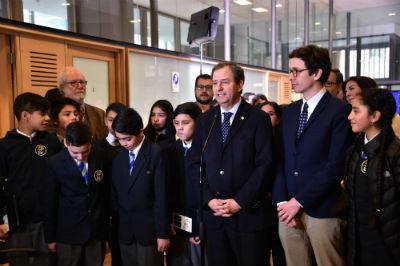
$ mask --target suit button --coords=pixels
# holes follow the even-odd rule
[[[220,194],[220,192],[216,192],[216,195],[219,196]]]
[[[298,176],[299,174],[296,170],[294,173],[294,176]]]
[[[222,170],[218,173],[220,173],[220,175],[224,175],[224,171]]]

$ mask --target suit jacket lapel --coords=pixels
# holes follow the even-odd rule
[[[309,118],[302,133],[300,137],[300,139],[305,132],[310,126],[313,122],[321,113],[324,109],[331,96],[329,92],[325,92],[325,93],[319,102]]]
[[[290,119],[287,124],[288,126],[288,133],[293,142],[292,144],[295,145],[297,140],[297,132],[299,121],[301,110],[303,102],[302,100],[299,100],[294,103],[294,107],[293,114],[292,114],[284,118]]]
[[[129,178],[128,189],[129,190],[133,187],[136,181],[141,175],[142,170],[146,164],[146,163],[148,159],[148,155],[150,151],[150,143],[145,139],[143,143],[135,160],[133,170]],[[129,165],[129,160],[128,158],[127,165]],[[129,168],[126,170],[129,171]],[[128,157],[129,159],[129,154]]]
[[[82,187],[87,188],[82,175],[75,161],[69,154],[67,149],[65,147],[64,152],[64,159],[65,171],[69,171],[70,173],[69,175],[73,178],[77,178],[82,186]]]

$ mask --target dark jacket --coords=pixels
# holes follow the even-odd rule
[[[5,137],[0,140],[0,199],[1,211],[6,205],[7,209],[6,213],[0,213],[1,217],[7,213],[11,230],[17,229],[17,221],[20,227],[28,223],[33,223],[43,221],[44,216],[43,199],[42,195],[45,187],[45,161],[51,156],[57,153],[61,148],[61,144],[55,135],[45,132],[38,132],[31,140],[27,137],[20,134],[14,129],[7,133]]]
[[[135,160],[133,171],[129,175],[129,159],[128,150],[124,149],[120,151],[114,159],[112,165],[112,198],[114,210],[118,212],[119,218],[119,237],[120,243],[129,244],[134,240],[145,246],[156,245],[156,238],[168,239],[170,226],[169,219],[169,211],[167,197],[165,167],[160,147],[146,139],[144,139],[143,143]]]
[[[383,186],[381,198],[381,208],[378,207],[380,193],[377,193],[377,176],[380,175],[380,166],[378,152],[381,146],[379,142],[364,146],[363,149],[367,156],[368,160],[366,175],[368,177],[369,189],[373,198],[372,200],[375,211],[368,220],[375,222],[371,223],[371,228],[376,229],[383,241],[386,250],[391,259],[395,261],[394,265],[400,265],[400,169],[400,140],[395,138],[386,151],[386,159],[384,165],[384,171]],[[361,135],[356,142],[349,150],[346,179],[346,193],[348,201],[348,265],[351,266],[355,264],[356,254],[356,216],[355,201],[354,197],[355,193],[355,182],[354,178],[359,162],[363,138]],[[382,137],[378,135],[376,138]]]
[[[299,118],[303,102],[299,100],[284,108],[280,125],[282,130],[282,145],[284,152],[284,160],[278,167],[272,195],[274,204],[290,200],[293,196],[302,205],[305,213],[315,218],[334,218],[339,216],[335,206],[341,194],[340,180],[343,176],[346,149],[350,144],[352,134],[347,117],[350,111],[350,106],[326,92],[320,100],[307,122],[303,131],[298,140],[296,138]]]
[[[88,173],[89,181],[88,185],[85,184],[81,173],[75,161],[69,154],[66,148],[56,155],[50,158],[47,163],[47,172],[46,201],[45,205],[46,209],[45,230],[46,243],[56,242],[79,245],[91,239],[100,240],[106,240],[107,236],[109,223],[110,195],[110,164],[102,151],[92,147],[88,160]]]
[[[268,195],[272,177],[271,173],[272,161],[272,129],[270,120],[267,114],[242,100],[230,128],[225,144],[222,143],[221,122],[221,110],[219,106],[213,108],[199,116],[196,123],[196,128],[194,133],[191,151],[188,158],[190,175],[194,184],[198,183],[200,162],[203,153],[204,172],[207,180],[204,184],[203,203],[205,209],[204,213],[205,223],[208,228],[217,229],[225,227],[235,231],[252,233],[259,230],[264,230],[270,217],[269,213],[271,205]],[[214,198],[225,199],[233,198],[243,208],[231,217],[226,218],[214,216],[212,210],[207,206],[208,202]]]

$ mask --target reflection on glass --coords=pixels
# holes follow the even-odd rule
[[[64,30],[68,30],[68,22],[67,9],[69,5],[66,1],[62,0],[23,0],[23,16],[24,22],[30,23],[38,25],[43,26]]]
[[[162,49],[171,50],[175,50],[175,29],[174,18],[169,17],[162,15],[158,15],[158,32],[159,36],[158,44],[158,48]]]

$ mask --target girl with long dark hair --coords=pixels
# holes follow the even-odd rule
[[[348,265],[369,265],[377,266],[400,265],[400,141],[394,134],[391,124],[396,111],[396,103],[390,91],[375,88],[364,90],[352,100],[352,111],[349,116],[353,132],[359,133],[356,142],[349,150],[346,168],[345,184],[348,201]]]

